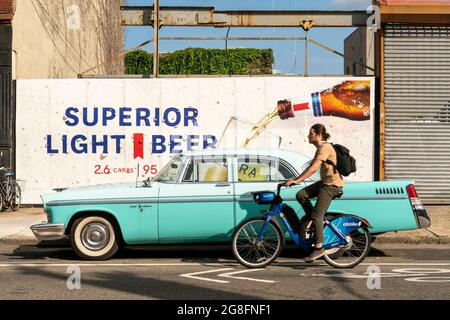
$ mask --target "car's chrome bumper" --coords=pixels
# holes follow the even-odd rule
[[[415,210],[415,213],[417,221],[418,227],[419,229],[423,229],[427,228],[431,226],[431,220],[427,210],[424,208],[420,208],[422,209]]]
[[[34,234],[38,240],[56,240],[63,239],[65,236],[65,228],[63,224],[38,224],[30,227]]]

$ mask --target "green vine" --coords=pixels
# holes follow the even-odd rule
[[[188,48],[188,49],[176,51],[172,53],[164,54],[160,55],[160,74],[169,75],[227,75],[231,74],[242,75],[261,75],[272,74],[272,65],[274,61],[272,49],[260,49],[246,48],[230,49],[226,50],[220,49]],[[125,57],[125,69],[126,74],[153,74],[153,55],[146,51],[138,50],[128,53]]]

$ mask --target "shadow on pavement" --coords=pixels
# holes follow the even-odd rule
[[[87,275],[83,274],[81,281],[81,287],[92,286],[104,290],[110,290],[127,294],[138,295],[148,299],[195,300],[217,300],[221,299],[242,300],[264,300],[262,297],[224,291],[210,287],[202,287],[174,281],[155,279],[150,276],[141,276],[134,273],[119,271],[111,272],[94,272]],[[20,268],[19,270],[23,276],[38,276],[66,283],[69,274],[62,272],[54,272],[47,269],[35,268]],[[90,299],[86,295],[86,290],[83,299]],[[99,299],[95,295],[92,299]]]
[[[180,259],[184,262],[201,262],[210,263],[214,262],[227,263],[238,263],[235,258],[229,245],[154,245],[150,246],[131,246],[123,248],[112,260],[123,259]],[[2,254],[10,259],[23,259],[38,260],[42,259],[75,260],[80,260],[67,242],[42,242],[35,245],[21,245],[15,248],[11,254]],[[299,259],[299,263],[308,254],[305,252],[293,245],[287,245],[282,252],[279,258]],[[372,247],[369,256],[374,257],[390,257],[383,251]]]
[[[131,246],[123,248],[112,260],[121,259],[180,259],[185,262],[223,262],[237,263],[229,244],[207,245],[203,244],[199,245],[160,245],[138,246]],[[450,260],[450,250],[442,250],[445,248],[429,246],[400,246],[386,247],[375,243],[371,248],[368,257],[387,258],[411,259],[423,261],[429,260],[438,261],[445,261]],[[65,260],[80,260],[72,250],[68,241],[62,241],[52,242],[48,241],[36,244],[12,246],[11,254],[2,254],[12,259],[30,259],[35,260],[47,258]],[[297,259],[301,259],[305,257],[306,253],[293,245],[288,244],[281,253],[280,258]]]

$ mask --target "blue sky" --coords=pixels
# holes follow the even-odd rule
[[[211,6],[219,10],[271,10],[275,9],[282,10],[364,10],[371,4],[371,0],[245,0],[160,0],[161,6]],[[274,68],[283,73],[304,73],[304,41],[254,41],[250,42],[236,41],[228,41],[228,47],[273,48],[275,59]],[[310,43],[309,48],[309,74],[343,74],[343,58],[342,58]],[[305,32],[300,28],[232,28],[229,37],[305,37]],[[314,28],[308,33],[311,38],[343,53],[344,39],[353,32],[354,28]],[[163,27],[160,33],[161,37],[226,37],[227,28],[177,27]],[[160,52],[169,52],[190,47],[225,48],[225,41],[160,41]],[[149,27],[127,27],[125,31],[125,48],[129,49],[153,37],[153,29]],[[133,6],[146,5],[153,5],[153,0],[126,0],[127,5]],[[153,51],[153,45],[144,46],[144,50]]]

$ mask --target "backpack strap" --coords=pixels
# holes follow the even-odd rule
[[[333,166],[334,171],[335,175],[338,171],[337,168],[337,165],[332,162],[332,161],[328,159],[324,162],[326,163]],[[333,148],[333,149],[337,155],[337,152],[334,147],[333,143],[329,143]]]
[[[330,160],[329,159],[324,162],[326,163],[333,166],[334,172],[336,174],[338,170],[337,171],[337,166]]]

